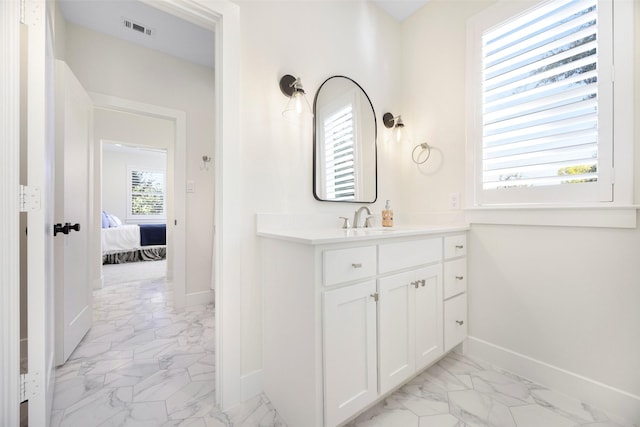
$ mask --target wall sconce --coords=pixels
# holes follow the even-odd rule
[[[280,79],[280,89],[284,95],[290,98],[285,109],[282,114],[286,118],[294,121],[304,117],[312,117],[313,115],[310,105],[307,100],[301,81],[301,79],[287,74]]]
[[[394,116],[390,113],[385,113],[383,116],[383,122],[386,128],[393,128],[391,133],[391,137],[392,141],[401,144],[409,141],[405,126],[402,120],[400,115]]]
[[[202,163],[200,167],[201,170],[209,170],[210,162],[211,164],[212,159],[211,157],[207,155],[203,155],[202,158]]]

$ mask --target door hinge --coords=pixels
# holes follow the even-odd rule
[[[22,403],[29,400],[31,398],[36,397],[38,392],[37,379],[37,375],[32,375],[28,373],[20,375],[20,402]]]
[[[37,187],[20,185],[20,212],[31,212],[39,210],[41,206],[41,200],[40,189]]]

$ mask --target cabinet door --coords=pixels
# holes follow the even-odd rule
[[[326,292],[323,295],[324,348],[323,346],[324,380],[325,426],[335,426],[375,400],[377,396],[376,318],[376,281],[369,281]]]
[[[416,270],[416,281],[418,285],[415,291],[415,337],[416,371],[424,368],[443,354],[443,317],[442,304],[443,284],[440,264]]]
[[[463,341],[467,335],[467,294],[463,294],[447,300],[444,304],[444,316],[445,350],[448,351]]]
[[[458,258],[460,259],[444,262],[444,299],[447,299],[459,294],[466,292],[467,287],[466,258]]]
[[[414,300],[415,290],[413,283],[415,282],[415,270],[379,279],[379,336],[380,392],[385,393],[401,383],[415,372],[415,304]]]

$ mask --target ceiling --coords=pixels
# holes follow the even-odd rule
[[[115,1],[111,0],[59,0],[59,4],[64,17],[67,21],[80,26],[177,57],[194,63],[212,68],[214,67],[214,33],[210,30],[167,13],[140,1],[132,0]],[[397,20],[402,21],[422,7],[429,0],[371,0]],[[127,27],[125,21],[129,22]]]
[[[204,28],[138,1],[90,0],[59,0],[59,4],[64,17],[69,22],[84,27],[186,60],[201,65],[213,68],[214,64],[214,33],[210,30]],[[128,20],[131,24],[129,28],[124,25],[124,20]],[[146,34],[148,29],[151,35]],[[141,32],[142,27],[145,31]]]
[[[402,21],[424,6],[429,0],[371,0],[376,4],[392,16],[398,21]]]

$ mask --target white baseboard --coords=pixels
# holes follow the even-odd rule
[[[618,416],[633,423],[640,423],[640,396],[638,396],[583,376],[532,358],[474,337],[468,337],[465,351],[470,357],[475,357],[556,391],[578,399],[595,407],[606,411],[614,416]]]
[[[190,293],[186,294],[186,306],[206,304],[213,302],[214,298],[214,292],[211,290],[207,290],[205,291]]]
[[[256,396],[262,392],[262,370],[260,369],[249,373],[241,377],[241,401],[246,401]]]

